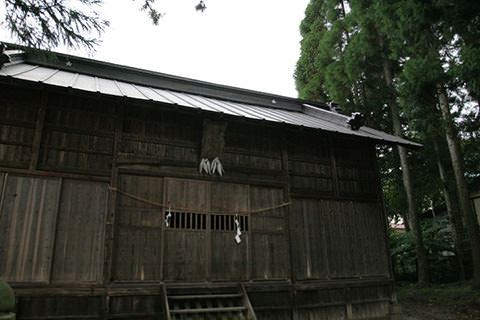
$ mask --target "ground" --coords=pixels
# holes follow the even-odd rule
[[[413,285],[401,286],[397,286],[397,292],[398,300],[402,310],[402,314],[395,317],[395,319],[414,320],[451,320],[474,319],[480,319],[480,290],[473,290],[467,281],[462,283],[456,283],[440,285],[436,285],[426,288],[418,288]]]

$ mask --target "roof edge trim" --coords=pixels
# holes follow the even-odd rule
[[[115,80],[123,81],[162,89],[166,89],[233,101],[237,102],[254,104],[276,109],[281,109],[302,112],[302,103],[310,103],[322,108],[328,108],[328,106],[314,102],[302,100],[296,98],[224,85],[203,81],[122,65],[50,51],[35,49],[15,44],[5,43],[9,49],[24,50],[23,57],[24,63],[30,63],[66,71],[84,74]]]

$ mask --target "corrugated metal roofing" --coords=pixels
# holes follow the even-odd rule
[[[413,147],[420,147],[421,145],[371,128],[363,127],[356,131],[352,130],[346,122],[348,117],[307,104],[303,104],[301,100],[297,102],[302,105],[301,111],[295,111],[287,110],[280,105],[276,108],[232,101],[204,96],[197,94],[176,91],[94,76],[52,68],[21,61],[13,63],[5,64],[0,71],[0,76],[47,84],[52,86],[65,87],[108,95],[125,97],[177,105],[200,110],[223,113],[227,115],[307,127],[354,136],[362,137],[379,141],[396,143]]]

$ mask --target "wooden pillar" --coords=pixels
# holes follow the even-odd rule
[[[287,239],[288,243],[290,260],[290,275],[292,283],[295,283],[296,279],[293,260],[293,251],[294,247],[291,233],[291,224],[293,221],[291,217],[292,212],[291,207],[291,205],[284,208],[286,217],[285,219],[287,235]],[[290,189],[291,182],[290,184],[289,164],[287,148],[283,146],[282,153],[282,170],[287,182],[287,184],[283,189],[284,198],[284,202],[291,202]]]
[[[334,142],[331,136],[329,136],[328,139],[329,148],[332,172],[332,180],[333,194],[335,198],[339,198],[340,196],[339,183],[337,166],[335,153]]]
[[[31,153],[31,157],[29,167],[30,170],[36,170],[38,165],[39,156],[41,143],[44,127],[47,103],[48,103],[48,94],[43,90],[40,107],[38,110],[35,129]]]
[[[247,250],[246,254],[247,258],[246,278],[247,280],[251,280],[253,276],[253,246],[254,234],[252,226],[253,226],[253,215],[249,214],[248,217],[248,221],[249,227],[248,231],[249,233],[246,244]],[[251,200],[250,185],[248,185],[247,188],[248,195],[247,202],[248,200],[247,208],[248,210],[252,210],[251,204]]]
[[[370,153],[371,154],[370,158],[372,162],[373,168],[375,171],[376,181],[375,181],[377,189],[377,202],[380,207],[383,218],[383,232],[384,240],[385,252],[387,256],[388,266],[388,274],[389,278],[393,279],[394,277],[393,267],[391,258],[390,249],[388,243],[388,234],[387,230],[388,226],[388,220],[386,215],[386,211],[385,204],[381,182],[380,168],[379,168],[377,159],[376,154],[375,145],[372,145]]]
[[[109,194],[108,209],[105,230],[105,245],[103,281],[105,286],[106,285],[110,284],[112,279],[113,249],[114,244],[115,222],[115,217],[117,198],[117,193],[111,190]],[[123,104],[116,109],[117,115],[115,122],[115,126],[113,146],[112,163],[110,182],[111,187],[118,187],[118,172],[117,159],[121,142],[123,129]]]
[[[290,291],[290,300],[291,304],[290,313],[290,318],[293,319],[296,317],[296,292],[295,288],[296,278],[296,273],[293,254],[295,247],[292,235],[291,227],[293,222],[292,216],[292,204],[285,208],[286,219],[285,219],[287,235],[288,246],[289,250],[290,272],[291,281],[294,287]],[[288,143],[284,143],[282,149],[282,171],[285,176],[287,183],[283,190],[284,196],[284,202],[292,202],[290,191],[291,183],[289,167],[288,150]],[[288,141],[287,139],[283,139],[284,141]]]
[[[161,232],[160,255],[160,279],[163,281],[165,277],[164,272],[165,274],[165,268],[164,264],[166,259],[165,258],[165,251],[166,233],[166,229],[165,222],[162,222],[161,227]],[[163,178],[163,184],[162,189],[163,193],[162,202],[165,204],[170,205],[168,200],[167,197],[167,183],[166,178]],[[168,208],[160,208],[161,212],[160,213],[163,219],[165,217],[165,213]],[[167,299],[166,294],[166,290],[165,286],[162,287],[164,295],[164,298]]]

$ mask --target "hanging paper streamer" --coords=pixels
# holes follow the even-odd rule
[[[239,217],[237,213],[235,216],[235,225],[236,229],[235,242],[238,244],[240,244],[242,240],[241,239],[240,237],[242,233],[241,230],[239,221]]]
[[[170,207],[169,206],[167,213],[167,214],[165,218],[165,224],[166,228],[169,228],[170,224],[170,222],[171,216],[172,216]]]

